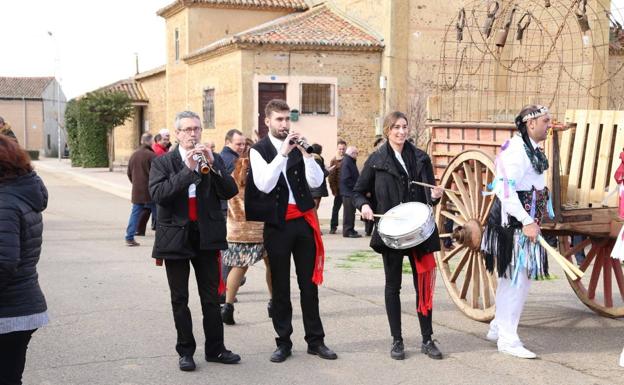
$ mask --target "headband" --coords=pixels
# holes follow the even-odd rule
[[[522,117],[522,122],[526,122],[529,120],[537,118],[545,115],[549,113],[549,112],[548,108],[543,106],[539,106],[537,110]]]

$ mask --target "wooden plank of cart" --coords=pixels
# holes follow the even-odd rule
[[[543,234],[557,236],[560,253],[586,273],[582,278],[569,282],[575,293],[582,302],[598,314],[610,317],[624,317],[624,276],[621,262],[609,257],[617,235],[622,225],[617,215],[618,194],[609,194],[617,189],[613,176],[620,162],[619,156],[624,147],[624,111],[586,110],[569,110],[563,123],[557,125],[544,144],[550,163],[547,175],[548,185],[553,194],[554,220],[545,220],[542,226]],[[432,133],[429,151],[437,178],[443,187],[459,191],[458,195],[446,192],[435,210],[436,222],[440,232],[442,249],[436,256],[444,282],[451,297],[463,313],[476,320],[489,321],[494,317],[497,276],[487,273],[480,247],[482,231],[493,202],[493,197],[480,194],[493,179],[495,158],[504,142],[517,132],[514,124],[432,121],[427,123]]]

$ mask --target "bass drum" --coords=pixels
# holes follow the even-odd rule
[[[384,243],[389,247],[395,249],[407,249],[418,245],[424,242],[432,235],[435,230],[435,223],[432,209],[429,205],[418,202],[408,202],[396,206],[386,212],[380,219],[377,225],[377,229],[380,236]]]

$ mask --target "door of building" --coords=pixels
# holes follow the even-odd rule
[[[273,99],[279,99],[286,100],[286,83],[259,83],[258,87],[259,91],[259,95],[258,99],[259,103],[258,108],[258,136],[260,140],[268,134],[268,128],[265,123],[265,115],[264,110],[269,101]]]

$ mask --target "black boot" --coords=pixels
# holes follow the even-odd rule
[[[438,359],[438,360],[443,358],[443,355],[435,344],[434,340],[429,339],[425,343],[424,340],[421,346],[421,352],[429,357],[433,359]]]
[[[235,323],[233,314],[234,312],[234,308],[233,304],[225,303],[222,308],[221,310],[222,322],[228,325],[234,325]]]
[[[399,338],[394,338],[392,345],[392,348],[390,354],[392,359],[399,360],[403,360],[405,357],[404,346],[402,338],[398,337]]]

